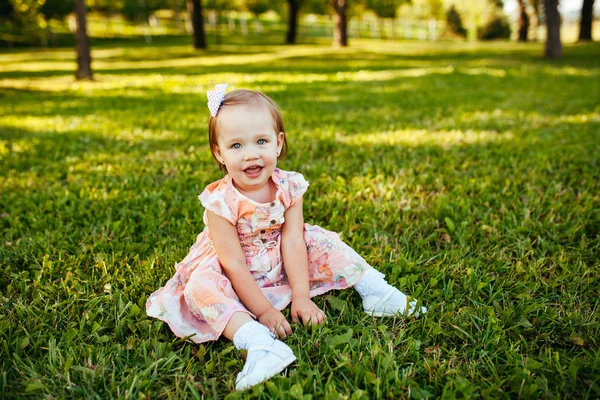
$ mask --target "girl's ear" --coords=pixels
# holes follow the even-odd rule
[[[213,152],[215,156],[219,162],[219,163],[224,164],[224,158],[223,158],[219,148],[216,144],[213,148]]]
[[[279,134],[277,136],[277,153],[278,157],[281,151],[284,142],[285,134],[284,132],[279,132]]]

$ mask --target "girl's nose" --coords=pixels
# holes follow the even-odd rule
[[[252,148],[247,148],[245,153],[244,154],[244,158],[247,160],[252,160],[258,158],[258,151],[255,149],[251,147]]]

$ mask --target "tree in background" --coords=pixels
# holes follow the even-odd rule
[[[40,11],[44,4],[44,0],[4,0],[0,6],[3,14],[3,18],[7,21],[11,31],[16,37],[17,41],[28,41],[32,43],[38,39],[44,46],[45,42],[45,30],[47,26],[46,21]]]
[[[375,14],[380,20],[381,29],[382,37],[385,31],[384,20],[386,18],[392,18],[392,36],[394,36],[394,32],[395,20],[397,17],[399,7],[402,3],[406,2],[410,2],[410,0],[366,0],[366,8],[372,10]]]
[[[204,29],[204,22],[202,5],[201,0],[188,0],[187,3],[188,10],[191,18],[193,30],[193,45],[195,49],[207,49],[205,30]]]
[[[503,0],[488,0],[491,6],[491,11],[488,16],[488,20],[485,25],[477,29],[477,35],[478,39],[482,40],[505,39],[511,38],[510,37],[511,32],[509,23],[503,12]]]
[[[459,13],[453,4],[448,10],[446,16],[447,28],[450,33],[457,36],[465,38],[467,35],[467,30],[464,28],[461,17]]]
[[[62,21],[73,11],[74,4],[69,1],[61,0],[45,0],[45,1],[40,10],[46,22],[48,35],[50,41],[54,47],[58,46],[58,45],[55,33],[52,30],[49,23],[50,19],[54,19]]]
[[[330,11],[329,6],[330,6],[329,1],[325,0],[303,0],[302,7],[302,11],[306,13],[310,13],[320,15],[329,15]]]
[[[537,35],[540,22],[540,15],[542,6],[541,4],[541,0],[528,0],[533,10],[530,20],[531,32],[531,40],[536,41],[538,37]]]
[[[204,0],[204,6],[207,10],[211,10],[216,14],[212,14],[216,17],[215,20],[215,40],[218,45],[220,42],[220,21],[222,13],[225,12],[236,9],[239,5],[231,1],[225,0]],[[203,0],[187,0],[190,1],[197,1],[202,6],[201,1]],[[199,11],[202,15],[202,7],[201,7]],[[202,32],[204,33],[203,25],[202,27]],[[203,20],[201,16],[199,20]],[[206,48],[206,46],[202,48]]]
[[[544,5],[547,33],[547,38],[545,48],[545,54],[546,58],[557,59],[561,57],[562,50],[562,46],[560,34],[560,15],[558,9],[558,0],[544,0]]]
[[[10,19],[11,18],[14,11],[12,5],[10,1],[2,0],[4,1],[0,1],[0,20],[5,21]]]
[[[444,4],[443,0],[427,0],[430,18],[437,19],[435,20],[440,20],[444,18]]]
[[[268,0],[244,0],[242,6],[256,17],[272,9],[272,3]]]
[[[334,33],[334,46],[345,47],[348,45],[347,24],[347,0],[331,0],[331,4],[334,10],[334,20],[335,24]]]
[[[298,22],[300,16],[301,10],[305,10],[308,12],[315,14],[323,15],[327,14],[327,0],[287,0],[287,15],[288,19],[286,39],[286,44],[295,44],[297,40]],[[274,10],[278,7],[271,3],[270,9]]]
[[[303,0],[287,0],[288,8],[288,28],[286,38],[286,44],[296,44],[297,28],[299,15]]]
[[[433,19],[438,20],[444,20],[445,16],[445,11],[447,7],[446,3],[453,5],[460,11],[460,5],[471,8],[470,0],[409,0],[411,1],[401,2],[400,7],[404,15],[409,15],[410,19],[423,20],[429,20]]]
[[[77,63],[76,80],[83,80],[85,79],[90,80],[94,79],[91,67],[91,60],[89,40],[87,33],[87,16],[85,0],[74,0],[74,7],[76,18],[77,26],[75,34],[75,43],[77,59]]]
[[[397,10],[399,6],[400,2],[399,0],[366,0],[366,8],[371,10],[380,18],[395,18],[397,15]]]
[[[519,12],[519,23],[518,40],[521,42],[526,42],[528,39],[529,19],[527,11],[527,5],[525,0],[518,0]]]
[[[107,16],[117,14],[123,15],[126,19],[128,12],[127,8],[132,6],[130,4],[126,4],[126,0],[88,0],[86,3],[86,7],[89,11],[101,14]],[[134,16],[129,20],[133,21]],[[62,0],[56,0],[59,1],[64,1]]]
[[[583,3],[581,11],[580,29],[579,36],[579,41],[592,41],[592,34],[593,12],[594,0],[583,0]]]
[[[44,1],[40,9],[41,15],[42,13],[46,21],[48,21],[51,19],[55,19],[62,20],[74,10],[74,5],[72,2],[64,0],[44,0]]]
[[[107,2],[105,4],[110,7],[115,5],[119,7],[120,5],[120,13],[127,19],[131,21],[143,22],[147,21],[150,14],[162,8],[168,7],[171,8],[171,4],[167,5],[164,0],[121,0],[116,4],[111,4]]]

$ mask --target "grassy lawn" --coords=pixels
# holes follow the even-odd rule
[[[74,54],[70,48],[44,51],[16,50],[0,54],[0,390],[5,398],[216,398],[372,398],[596,398],[600,395],[600,45],[566,45],[562,61],[543,61],[541,44],[420,43],[354,40],[349,49],[335,49],[317,41],[292,47],[248,44],[232,40],[205,53],[192,51],[188,38],[166,38],[146,47],[143,38],[136,42],[102,42],[93,49],[96,82],[74,83]],[[224,340],[200,346],[176,338],[165,324],[144,315],[146,297],[167,281],[203,226],[198,195],[207,184],[221,177],[207,148],[205,91],[220,82],[264,91],[283,107],[291,154],[278,166],[302,172],[312,184],[304,199],[306,221],[336,231],[395,285],[423,301],[430,311],[423,319],[373,319],[363,314],[358,295],[350,290],[316,298],[331,323],[310,331],[298,326],[288,342],[299,359],[286,374],[243,394],[231,392],[242,363],[232,344]]]

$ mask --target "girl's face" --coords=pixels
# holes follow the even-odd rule
[[[214,150],[217,160],[225,165],[235,184],[241,191],[252,192],[259,190],[267,183],[276,166],[278,156],[282,148],[284,136],[284,132],[274,132],[274,122],[267,108],[260,104],[245,104],[221,109],[217,125],[217,146]]]

